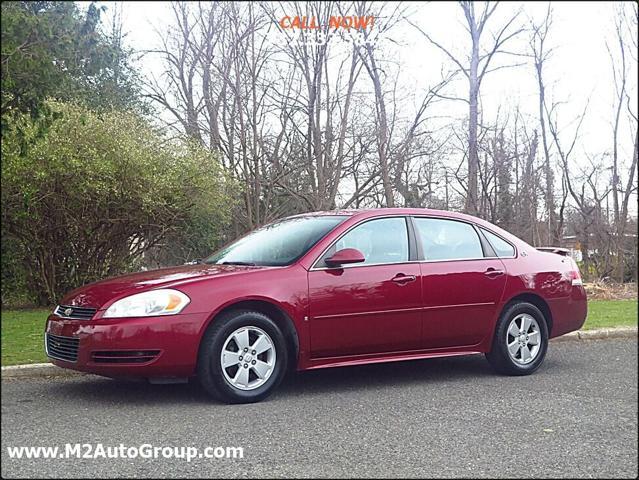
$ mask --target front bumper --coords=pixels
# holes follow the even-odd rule
[[[47,321],[45,334],[54,339],[62,337],[70,339],[78,339],[77,358],[74,362],[63,358],[48,349],[47,354],[54,364],[61,367],[111,377],[151,378],[166,377],[182,377],[194,375],[196,365],[200,336],[210,316],[205,313],[195,313],[150,317],[86,320],[72,320],[50,315]],[[126,360],[129,353],[131,361]]]

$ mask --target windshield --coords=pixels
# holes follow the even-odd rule
[[[275,266],[289,265],[303,256],[307,251],[336,226],[347,218],[347,216],[327,215],[325,216],[312,216],[291,218],[270,224],[252,232],[246,236],[220,250],[207,259],[204,263],[219,264]]]

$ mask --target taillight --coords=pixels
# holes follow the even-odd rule
[[[572,283],[573,286],[582,286],[583,284],[579,270],[577,265],[575,261],[571,257],[571,261],[573,268],[570,272],[570,276]]]

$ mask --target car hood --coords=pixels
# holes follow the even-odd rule
[[[100,309],[112,299],[159,288],[177,287],[181,284],[207,277],[219,277],[246,273],[263,269],[269,267],[197,264],[166,268],[129,274],[114,277],[89,284],[72,291],[61,300],[60,304],[73,306],[90,307]]]

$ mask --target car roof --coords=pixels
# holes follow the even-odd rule
[[[390,215],[394,214],[399,215],[425,215],[452,217],[465,218],[469,220],[475,220],[476,217],[472,217],[463,213],[425,208],[399,208],[401,207],[391,208],[386,207],[384,208],[348,209],[340,209],[324,211],[308,212],[286,217],[287,218],[295,218],[313,216],[347,216],[368,217],[382,215]]]
[[[528,246],[524,241],[505,230],[489,222],[478,217],[459,212],[424,208],[403,208],[399,207],[391,208],[348,209],[309,212],[291,216],[285,218],[294,218],[314,216],[327,216],[331,215],[340,216],[348,216],[352,218],[369,218],[378,216],[397,215],[425,215],[435,217],[441,217],[455,219],[464,220],[489,229],[502,236],[514,243],[522,244]]]

